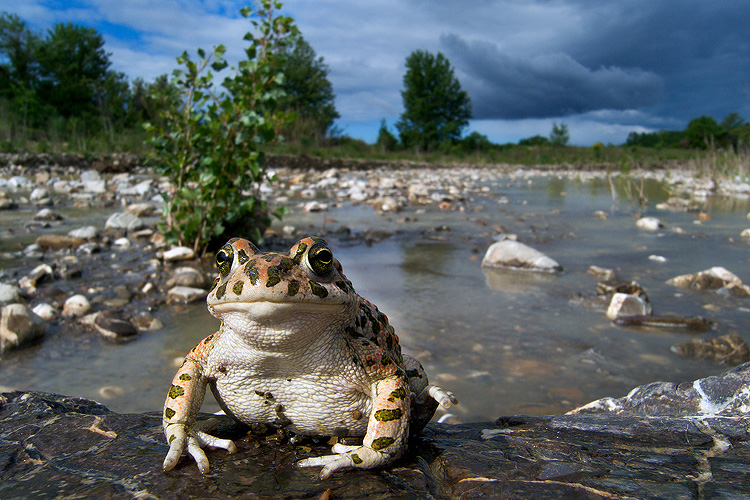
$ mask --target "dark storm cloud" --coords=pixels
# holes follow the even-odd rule
[[[654,73],[638,69],[602,66],[597,68],[588,68],[565,53],[540,54],[527,57],[514,56],[500,51],[496,45],[488,42],[467,42],[457,35],[441,36],[441,44],[457,70],[463,73],[462,85],[471,95],[475,118],[482,119],[498,118],[503,119],[556,117],[603,109],[625,110],[652,105],[661,100],[664,84],[662,78]]]
[[[468,32],[450,29],[441,39],[442,48],[462,75],[462,84],[471,93],[478,117],[501,118],[550,117],[601,109],[646,109],[657,115],[685,120],[704,114],[720,118],[733,110],[750,119],[750,1],[730,0],[711,2],[687,0],[668,0],[657,2],[641,0],[570,0],[549,2],[538,0],[521,9],[526,16],[513,12],[517,19],[526,21],[529,15],[553,11],[556,19],[540,16],[536,27],[524,21],[520,30],[506,23],[493,34],[487,31]],[[497,12],[507,12],[514,3],[498,0],[493,3]],[[485,14],[489,25],[496,20]]]

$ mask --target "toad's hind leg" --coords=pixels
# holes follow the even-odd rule
[[[412,396],[412,434],[416,434],[422,430],[432,418],[439,404],[445,408],[458,403],[458,399],[454,396],[452,392],[445,390],[435,385],[430,385],[425,371],[421,364],[417,359],[407,355],[403,355],[403,362],[409,381],[409,385]]]

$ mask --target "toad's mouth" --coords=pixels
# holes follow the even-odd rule
[[[347,307],[347,302],[307,302],[275,301],[264,299],[250,301],[227,302],[208,306],[209,312],[220,320],[228,316],[241,316],[248,320],[252,320],[268,322],[277,319],[282,320],[292,317],[330,315],[335,315]]]

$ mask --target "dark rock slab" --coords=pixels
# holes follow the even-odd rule
[[[235,456],[213,450],[208,452],[213,472],[203,477],[193,463],[185,457],[173,472],[163,473],[160,466],[167,450],[158,413],[120,415],[93,401],[50,394],[13,392],[4,394],[0,400],[0,498],[179,498],[246,499],[319,498],[326,493],[336,499],[436,498],[573,499],[659,499],[750,498],[750,419],[743,416],[662,416],[591,414],[503,417],[494,422],[454,425],[430,424],[421,436],[413,440],[409,454],[384,470],[341,472],[321,482],[313,469],[298,469],[293,463],[303,457],[327,453],[327,444],[306,442],[296,445],[248,436],[247,429],[223,419],[217,434],[235,439],[240,451]]]

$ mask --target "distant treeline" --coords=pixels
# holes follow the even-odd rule
[[[750,145],[750,125],[737,113],[730,113],[719,123],[713,118],[709,116],[701,116],[690,121],[685,129],[681,131],[662,130],[650,133],[643,133],[631,132],[627,138],[626,145],[654,148],[691,148],[706,149],[736,147],[741,144]]]
[[[146,135],[143,124],[165,119],[160,115],[169,109],[168,103],[180,98],[180,90],[168,75],[161,75],[150,83],[138,78],[131,80],[125,74],[111,69],[110,54],[105,51],[103,37],[95,29],[68,23],[59,23],[43,34],[32,31],[24,20],[14,14],[2,12],[0,16],[0,151],[32,149],[39,151],[125,151],[144,152]],[[287,138],[298,139],[304,136],[316,141],[327,134],[338,114],[335,108],[332,87],[327,78],[328,68],[300,35],[293,45],[283,48],[277,59],[283,67],[285,96],[277,100],[279,106],[296,117],[289,129],[284,131]]]

